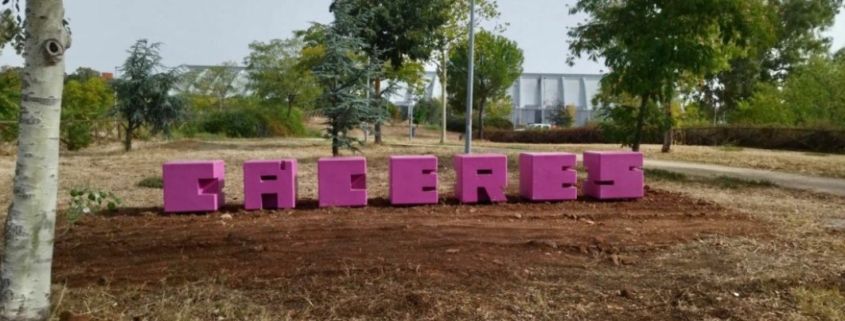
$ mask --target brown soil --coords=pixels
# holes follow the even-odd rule
[[[156,209],[123,210],[116,216],[89,216],[59,235],[56,243],[54,273],[56,282],[73,288],[107,284],[113,286],[150,284],[175,285],[210,279],[223,279],[227,286],[235,288],[263,288],[272,280],[293,280],[311,277],[384,271],[412,271],[420,282],[452,282],[466,276],[482,277],[489,281],[510,276],[512,272],[533,269],[583,268],[597,259],[607,266],[634,264],[669,246],[715,235],[748,237],[766,234],[763,225],[743,215],[706,201],[694,200],[672,192],[651,189],[644,200],[625,202],[600,202],[584,199],[575,202],[535,204],[518,202],[498,205],[460,206],[453,200],[444,200],[442,205],[419,207],[391,208],[384,199],[373,200],[370,207],[357,209],[318,209],[314,201],[301,202],[298,210],[254,213],[245,212],[234,206],[223,212],[209,215],[164,216]]]

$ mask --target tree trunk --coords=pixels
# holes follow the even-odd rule
[[[335,158],[336,157],[340,156],[338,134],[339,136],[339,134],[336,128],[338,128],[337,127],[333,125],[332,128],[332,154]]]
[[[378,120],[374,126],[374,130],[375,144],[382,144],[382,121]],[[381,96],[381,80],[382,79],[378,78],[374,80],[374,87],[375,99],[381,102],[382,97]]]
[[[634,141],[632,145],[632,151],[639,152],[641,144],[642,136],[646,111],[648,107],[648,103],[650,99],[650,95],[648,94],[643,95],[636,126],[635,133]]]
[[[674,128],[673,113],[671,103],[671,97],[664,103],[664,108],[667,119],[667,128],[665,128],[663,141],[662,152],[667,153],[671,152],[671,148],[673,144],[674,132]]]
[[[484,137],[484,114],[485,102],[483,98],[480,102],[479,100],[478,125],[479,130],[478,139],[483,141]],[[471,117],[471,115],[468,116]]]
[[[70,38],[63,24],[64,14],[63,0],[31,0],[27,2],[25,28],[26,37],[22,89],[21,114],[19,120],[18,156],[14,181],[12,203],[6,220],[4,252],[0,274],[0,320],[47,320],[50,316],[50,294],[55,220],[57,201],[61,102],[65,67],[63,59],[65,50],[70,47]]]
[[[293,101],[294,99],[292,95],[289,95],[287,99],[288,105],[287,113],[287,117],[290,118],[292,110]]]
[[[441,120],[441,134],[440,143],[445,145],[447,134],[447,117],[448,112],[447,109],[448,105],[447,94],[448,67],[447,56],[448,52],[444,49],[442,53],[443,58],[442,65],[441,78],[441,97],[442,101]]]
[[[132,139],[134,132],[134,125],[130,122],[126,127],[125,135],[124,140],[124,150],[127,152],[131,151],[132,147]]]

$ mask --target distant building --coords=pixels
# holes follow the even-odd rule
[[[542,73],[524,73],[512,86],[508,91],[508,95],[514,103],[511,119],[515,126],[524,126],[532,124],[549,124],[552,113],[557,107],[571,105],[576,107],[576,113],[575,126],[583,126],[589,123],[594,117],[595,107],[592,102],[593,97],[599,92],[601,74],[564,74]],[[388,99],[392,103],[402,109],[403,113],[407,113],[408,107],[414,105],[422,98],[439,98],[441,93],[439,80],[435,72],[425,72],[425,86],[421,96],[411,88],[404,84],[396,84],[396,90]],[[249,81],[245,67],[228,67],[238,75],[233,83],[236,93],[243,95],[250,94],[247,85]],[[183,73],[193,73],[197,78],[203,75],[213,66],[197,65],[180,65],[177,70]],[[181,91],[191,91],[192,88],[180,88]],[[182,85],[190,86],[189,82]]]
[[[591,101],[599,91],[602,74],[563,74],[541,73],[526,73],[521,76],[507,92],[514,104],[511,119],[515,126],[523,126],[531,124],[548,124],[553,111],[558,107],[571,105],[576,107],[576,113],[575,126],[584,126],[593,119],[595,107]],[[425,98],[440,98],[440,84],[435,72],[427,72],[426,79]],[[406,108],[415,103],[420,97],[415,97],[412,92],[406,89],[398,91],[390,100],[399,107]]]

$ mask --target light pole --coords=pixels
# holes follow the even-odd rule
[[[472,154],[472,110],[473,102],[474,80],[474,55],[475,35],[474,31],[475,17],[475,0],[470,0],[470,7],[469,39],[468,46],[469,54],[468,79],[467,92],[466,121],[465,144],[465,154]]]

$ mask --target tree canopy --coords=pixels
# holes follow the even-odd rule
[[[641,110],[653,99],[663,102],[672,98],[682,81],[694,83],[708,75],[727,69],[732,58],[746,55],[755,35],[763,34],[767,26],[763,0],[637,0],[621,1],[595,0],[579,0],[570,13],[587,13],[589,21],[570,30],[572,56],[569,60],[585,56],[593,60],[602,59],[611,70],[601,83],[614,94],[628,93],[641,99]],[[632,145],[635,151],[639,149],[644,112],[642,113]]]
[[[62,116],[61,139],[63,144],[70,150],[76,150],[86,147],[91,144],[95,134],[108,130],[112,123],[103,123],[108,112],[114,105],[114,92],[109,84],[103,79],[99,77],[90,77],[86,69],[80,68],[83,75],[75,75],[65,82],[62,104]]]
[[[382,62],[372,59],[368,62],[364,59],[361,51],[365,44],[360,29],[365,27],[366,20],[352,14],[352,7],[345,1],[336,2],[334,9],[335,20],[326,30],[323,41],[324,53],[318,64],[314,66],[313,72],[323,90],[318,99],[319,112],[327,118],[326,134],[332,141],[332,155],[339,156],[341,148],[356,150],[359,140],[348,135],[349,131],[359,126],[364,122],[377,122],[383,120],[385,109],[378,103],[382,100],[373,100],[367,93],[371,90],[367,80],[382,77]]]
[[[161,43],[152,43],[143,39],[138,41],[128,50],[129,56],[121,68],[121,77],[115,81],[114,85],[118,100],[115,112],[124,120],[125,136],[124,146],[127,151],[131,149],[133,136],[137,130],[143,126],[148,126],[153,133],[168,133],[173,125],[183,116],[185,104],[181,97],[169,94],[178,82],[179,78],[173,70],[163,71],[159,50]]]
[[[828,54],[831,39],[823,35],[823,31],[831,27],[843,4],[843,0],[774,0],[765,2],[764,6],[760,9],[768,26],[763,32],[754,35],[748,55],[734,58],[730,63],[730,68],[708,76],[708,80],[701,85],[695,96],[709,116],[719,118],[728,122],[743,121],[729,118],[739,106],[756,92],[758,88],[763,88],[767,85],[778,87],[797,68],[806,63],[812,56]]]
[[[473,108],[478,114],[479,137],[483,139],[484,118],[485,106],[493,101],[506,97],[508,88],[519,78],[523,71],[524,54],[516,42],[487,31],[481,31],[476,36],[475,66],[473,100]],[[468,70],[468,42],[466,41],[457,46],[452,52],[449,65],[449,87],[453,88],[450,95],[450,103],[458,114],[466,113],[459,106],[466,106]],[[469,118],[473,115],[464,115]]]
[[[449,19],[451,0],[406,1],[402,0],[334,0],[330,10],[337,11],[339,3],[344,2],[348,5],[350,15],[357,17],[363,21],[362,28],[356,31],[358,36],[364,43],[364,50],[368,56],[377,58],[390,64],[395,68],[401,67],[406,60],[420,60],[425,61],[429,59],[433,50],[437,48],[439,30]]]
[[[250,82],[249,86],[263,102],[278,106],[286,105],[289,114],[294,106],[304,109],[313,109],[317,98],[320,93],[320,88],[311,70],[312,63],[303,59],[303,51],[305,44],[301,37],[296,37],[289,39],[275,39],[268,42],[253,42],[250,46],[251,52],[245,60],[246,68]]]

